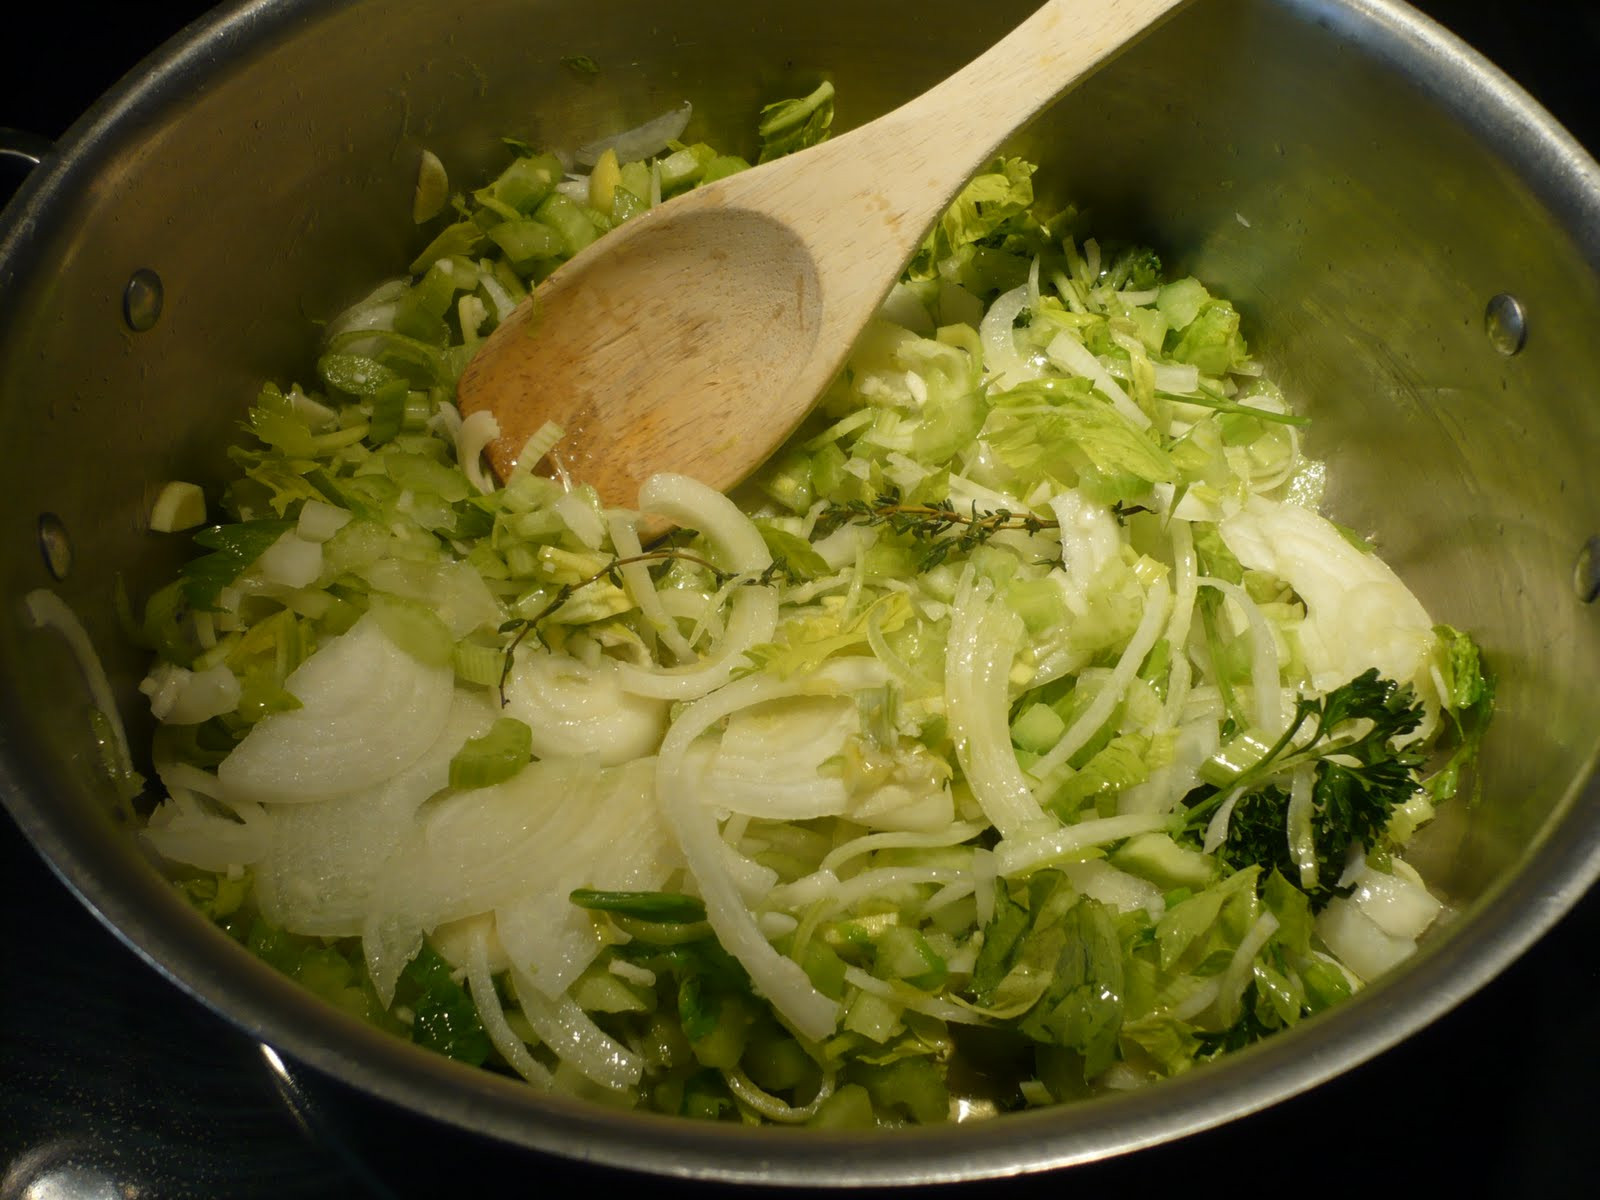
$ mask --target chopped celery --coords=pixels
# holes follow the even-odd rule
[[[473,257],[483,245],[483,229],[473,221],[461,221],[450,225],[441,230],[410,264],[410,271],[414,274],[422,274],[436,262],[450,256],[460,256]]]
[[[392,379],[374,391],[371,396],[372,415],[366,439],[372,445],[380,445],[393,440],[404,429],[410,390],[403,379]]]
[[[917,930],[901,925],[893,925],[885,929],[876,944],[875,968],[884,978],[903,979],[915,986],[926,988],[936,988],[949,973],[945,960],[935,952],[924,937]]]
[[[459,789],[489,787],[514,777],[530,760],[532,752],[531,732],[526,724],[514,718],[503,717],[496,720],[486,735],[468,740],[449,762],[449,786]]]
[[[555,155],[542,154],[515,158],[487,190],[487,197],[519,213],[530,213],[553,192],[555,185],[563,176],[563,167]]]
[[[560,237],[560,251],[564,257],[573,255],[594,241],[600,232],[591,218],[582,207],[561,193],[553,193],[540,204],[536,212],[537,219],[552,230]]]
[[[864,1087],[878,1111],[902,1113],[918,1124],[935,1124],[944,1121],[949,1113],[950,1097],[943,1078],[935,1064],[926,1057],[905,1058],[880,1066],[865,1064],[852,1070],[853,1078]]]
[[[869,992],[859,992],[844,1014],[842,1028],[847,1031],[859,1034],[870,1041],[881,1044],[889,1040],[901,1027],[901,1010],[889,1000]]]
[[[530,219],[519,219],[498,224],[488,230],[488,236],[507,256],[514,264],[557,258],[570,253],[567,242],[554,226],[546,222]]]
[[[823,1129],[870,1129],[877,1125],[873,1101],[869,1092],[859,1084],[850,1083],[837,1088],[819,1107],[807,1123],[813,1127]]]
[[[679,149],[660,160],[660,177],[662,190],[667,193],[675,192],[702,180],[706,170],[715,157],[715,152],[708,146],[700,144]]]
[[[371,598],[371,611],[392,641],[403,650],[423,662],[432,665],[449,664],[453,654],[453,642],[445,625],[438,615],[423,604],[391,595],[374,594]]]
[[[1216,873],[1217,865],[1214,859],[1191,848],[1179,845],[1167,834],[1152,832],[1138,835],[1128,840],[1111,855],[1110,862],[1119,868],[1149,880],[1166,889],[1184,887],[1194,889],[1206,887]]]
[[[1012,742],[1020,748],[1038,754],[1044,754],[1058,742],[1066,730],[1066,723],[1047,703],[1033,703],[1020,713],[1011,726]]]
[[[708,183],[737,173],[749,169],[751,164],[743,158],[730,155],[717,155],[706,162],[700,182]]]
[[[814,497],[810,459],[802,453],[792,452],[777,459],[763,475],[761,485],[763,489],[774,501],[793,512],[802,513],[809,507]]]
[[[661,199],[749,167],[684,133],[680,110],[580,154],[587,177],[518,142],[495,178],[448,201],[443,165],[424,156],[414,207],[419,222],[453,210],[409,268],[332,322],[304,386],[264,385],[250,410],[216,525],[194,535],[202,554],[123,622],[160,660],[142,685],[160,722],[152,755],[170,792],[144,835],[178,865],[189,900],[260,956],[343,1009],[441,1052],[576,1093],[709,1119],[854,1128],[942,1121],[977,1076],[1014,1104],[1068,1101],[1190,1067],[1317,1013],[1368,981],[1338,922],[1365,912],[1331,893],[1347,867],[1390,897],[1410,944],[1439,910],[1402,855],[1419,827],[1462,786],[1493,707],[1493,677],[1470,637],[1433,622],[1366,544],[1286,499],[1309,469],[1286,398],[1249,358],[1239,311],[1191,277],[1165,281],[1153,250],[1080,238],[1077,215],[1039,207],[1032,163],[999,158],[961,190],[801,430],[729,498],[670,475],[644,485],[677,531],[651,545],[628,514],[602,507],[550,426],[503,481],[472,470],[483,430],[453,408],[457,379],[483,341],[560,263]],[[761,160],[826,138],[835,99],[829,83],[760,113]],[[105,712],[91,718],[114,782],[128,796],[139,787]],[[152,529],[204,520],[205,507],[189,489],[161,497]],[[274,737],[285,749],[265,776],[251,758]],[[1422,695],[1439,717],[1413,745]]]
[[[765,162],[825,140],[832,120],[834,89],[832,83],[825,81],[805,98],[788,100],[769,105],[762,110],[757,130],[762,147],[759,161]]]

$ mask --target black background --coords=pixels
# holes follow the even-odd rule
[[[590,1188],[625,1188],[641,1196],[703,1194],[724,1189],[638,1180],[500,1150],[321,1083],[288,1104],[257,1046],[164,981],[100,927],[45,869],[5,817],[0,816],[0,1200],[88,1200],[92,1198],[428,1196],[508,1189],[560,1196]],[[1600,1003],[1600,894],[1592,894],[1557,929],[1483,992],[1403,1046],[1311,1093],[1218,1130],[1121,1159],[1026,1180],[940,1190],[962,1196],[1131,1195],[1172,1183],[1203,1195],[1355,1196],[1415,1188],[1423,1195],[1593,1196],[1600,1162]],[[190,0],[110,4],[60,0],[0,18],[0,124],[53,138],[146,53],[210,6]],[[1591,0],[1433,0],[1420,4],[1522,83],[1593,151],[1600,150],[1600,7]]]

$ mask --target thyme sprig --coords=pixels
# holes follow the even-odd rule
[[[924,571],[942,563],[953,553],[967,553],[990,540],[998,532],[1013,530],[1034,533],[1057,526],[1057,521],[1027,512],[1014,512],[1006,508],[981,509],[975,501],[964,511],[947,498],[923,503],[904,503],[898,488],[888,488],[871,501],[859,500],[830,504],[819,513],[815,525],[816,536],[823,536],[849,523],[883,527],[926,543],[918,566]]]

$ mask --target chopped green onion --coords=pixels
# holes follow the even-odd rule
[[[680,893],[603,891],[581,888],[570,892],[570,901],[582,908],[627,916],[646,921],[683,924],[704,921],[706,914],[704,903],[697,898]]]

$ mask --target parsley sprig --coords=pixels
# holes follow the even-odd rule
[[[1376,848],[1395,808],[1405,802],[1420,786],[1417,771],[1424,763],[1424,756],[1394,744],[1421,724],[1423,708],[1410,684],[1402,686],[1371,669],[1321,698],[1301,698],[1287,730],[1260,759],[1226,781],[1197,790],[1190,795],[1186,827],[1198,830],[1226,796],[1243,788],[1231,814],[1227,839],[1218,852],[1223,861],[1239,870],[1257,862],[1293,878],[1299,873],[1290,857],[1286,835],[1289,792],[1274,781],[1305,765],[1314,765],[1312,831],[1320,881],[1313,900],[1324,903],[1339,892],[1326,881],[1338,879],[1353,844]],[[1302,744],[1296,742],[1302,729],[1314,719],[1311,737]]]

